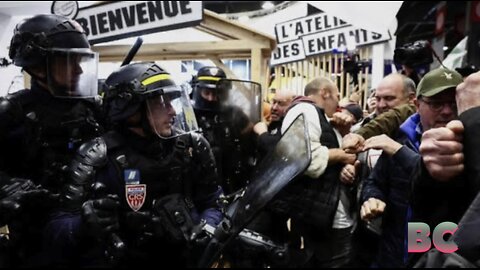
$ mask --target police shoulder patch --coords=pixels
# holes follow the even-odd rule
[[[127,184],[125,187],[125,193],[127,202],[130,208],[135,212],[140,210],[144,203],[146,198],[146,188],[147,188],[145,184],[141,184],[129,185]]]

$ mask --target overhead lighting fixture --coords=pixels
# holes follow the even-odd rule
[[[449,47],[448,46],[444,46],[443,49],[445,51],[449,49]]]
[[[264,2],[262,5],[262,9],[266,9],[264,10],[270,9],[274,7],[274,4],[272,2],[268,1]]]

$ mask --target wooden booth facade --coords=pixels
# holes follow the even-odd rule
[[[340,98],[349,97],[353,92],[358,91],[361,95],[360,105],[366,109],[366,102],[371,85],[371,64],[372,46],[366,46],[358,48],[358,56],[353,64],[358,68],[358,84],[353,84],[353,74],[356,72],[347,72],[344,62],[349,60],[350,56],[342,53],[327,53],[309,57],[300,61],[278,65],[273,68],[274,79],[270,85],[270,89],[290,89],[294,91],[299,95],[303,95],[305,85],[316,77],[326,77],[331,79],[336,82],[340,92]],[[349,63],[351,68],[352,62]]]
[[[220,39],[219,41],[162,43],[145,44],[141,47],[134,59],[136,61],[188,60],[209,59],[216,65],[224,70],[229,78],[236,79],[237,77],[222,61],[222,59],[250,59],[251,63],[250,68],[251,80],[262,85],[262,96],[265,97],[268,86],[268,79],[270,76],[270,70],[268,63],[272,51],[276,46],[276,42],[274,37],[259,32],[224,18],[213,12],[204,9],[204,18],[200,25],[193,27],[196,29],[209,34]],[[92,48],[100,54],[100,61],[122,61],[129,50],[131,45],[111,45],[109,46],[95,46]]]

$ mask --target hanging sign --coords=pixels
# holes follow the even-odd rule
[[[80,9],[75,19],[85,30],[91,44],[116,40],[123,38],[137,36],[162,31],[182,28],[199,25],[203,18],[203,8],[202,1],[141,1],[137,2],[129,1],[123,1],[121,2],[110,2],[84,8]]]
[[[310,16],[281,23],[275,26],[275,31],[278,43],[276,48],[272,53],[270,62],[272,66],[301,60],[307,57],[324,53],[331,52],[336,49],[341,50],[358,46],[383,42],[390,40],[392,35],[387,31],[381,33],[370,31],[356,27],[335,16],[331,16],[325,13],[321,13]]]

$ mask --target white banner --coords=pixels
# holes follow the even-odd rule
[[[79,10],[77,17],[75,18],[85,30],[91,44],[116,40],[123,38],[147,34],[162,31],[176,29],[198,25],[203,19],[203,8],[202,1],[141,1],[139,2],[127,1],[121,2],[111,2],[88,7]]]
[[[353,26],[340,18],[323,13],[322,13],[277,24],[275,28],[278,43],[276,49],[272,52],[270,62],[272,66],[300,60],[304,59],[309,56],[331,52],[334,50],[343,51],[360,46],[388,41],[392,39],[389,31],[377,32],[369,31],[357,26]]]
[[[403,1],[305,1],[309,4],[323,11],[328,14],[339,17],[350,24],[360,28],[376,32],[386,31],[392,23],[394,21],[396,21],[396,15],[402,5]],[[390,29],[394,33],[396,29]]]
[[[390,40],[391,36],[388,32],[384,33],[377,33],[349,26],[344,28],[303,36],[302,39],[305,51],[305,55],[309,56],[329,52],[336,48],[338,49],[347,48],[377,43]]]
[[[272,56],[270,62],[271,65],[276,65],[289,62],[292,62],[300,60],[305,59],[305,52],[303,46],[302,40],[294,40],[294,41],[282,43],[277,45],[276,49],[272,52]]]
[[[298,39],[300,36],[311,34],[343,27],[349,24],[342,20],[336,17],[329,15],[325,13],[321,13],[306,17],[289,21],[275,25],[275,30],[278,42],[281,43]]]

